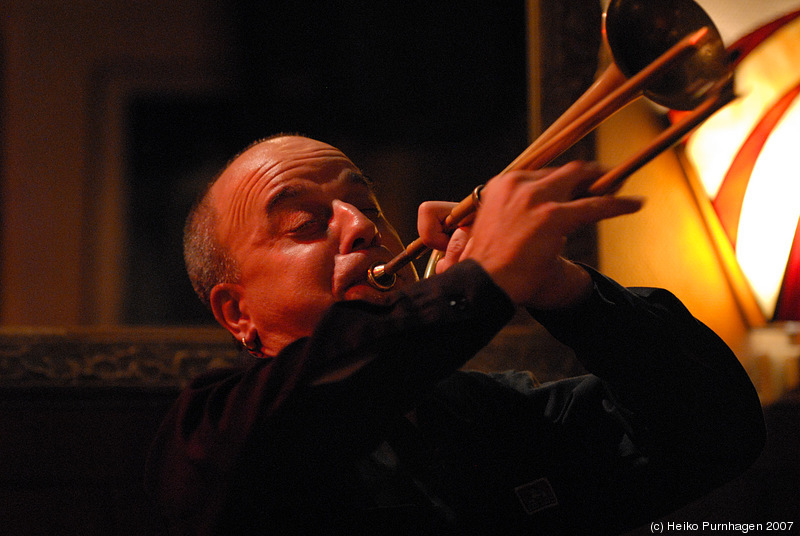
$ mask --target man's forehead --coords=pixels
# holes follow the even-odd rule
[[[281,182],[270,189],[266,206],[266,211],[268,215],[285,202],[302,198],[309,195],[314,195],[314,192],[319,190],[321,185],[330,185],[336,188],[339,193],[348,196],[354,194],[359,195],[363,192],[370,197],[374,196],[370,179],[357,170],[343,170],[337,177],[324,181],[314,180],[301,176]]]
[[[254,188],[258,182],[262,188],[271,180],[304,165],[314,164],[318,167],[331,164],[330,160],[342,163],[349,161],[341,152],[329,145],[311,139],[293,136],[288,136],[262,141],[249,148],[236,157],[222,173],[212,189],[229,194],[238,190]]]
[[[320,182],[325,182],[339,175],[342,170],[359,170],[349,158],[333,146],[312,139],[295,136],[289,136],[265,141],[252,147],[231,165],[228,172],[234,182],[246,182],[253,179],[263,182],[269,182],[299,178]]]
[[[212,189],[213,202],[225,220],[226,213],[234,226],[243,222],[247,212],[253,209],[260,211],[264,209],[263,203],[270,205],[281,199],[301,194],[317,185],[331,183],[367,190],[372,195],[372,182],[338,149],[322,142],[297,136],[288,136],[261,142],[242,153],[223,173]]]

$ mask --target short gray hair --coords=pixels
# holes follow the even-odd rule
[[[192,286],[202,302],[211,309],[210,296],[212,290],[217,284],[238,282],[241,275],[238,264],[227,249],[217,239],[215,231],[217,224],[217,213],[211,201],[210,191],[214,184],[233,162],[250,149],[263,142],[287,136],[303,136],[296,133],[277,133],[254,141],[230,159],[221,171],[208,184],[189,213],[184,229],[184,260]]]
[[[190,211],[184,229],[183,245],[184,249],[184,259],[188,275],[194,289],[202,302],[210,308],[210,295],[213,288],[219,283],[236,283],[240,277],[240,271],[237,263],[230,253],[218,240],[216,235],[217,219],[217,212],[214,208],[209,193],[215,181],[212,181]]]

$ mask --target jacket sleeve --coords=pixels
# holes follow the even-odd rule
[[[590,300],[573,311],[531,313],[558,339],[572,348],[591,376],[543,386],[533,396],[540,399],[546,419],[559,425],[559,432],[570,454],[567,462],[579,469],[573,473],[578,481],[568,484],[578,496],[572,518],[584,520],[595,534],[638,525],[680,507],[743,472],[757,458],[765,442],[765,428],[758,395],[734,354],[711,330],[695,319],[671,293],[658,289],[627,289],[591,270],[596,289]]]
[[[290,452],[313,451],[324,437],[329,448],[348,453],[373,448],[385,424],[413,408],[417,401],[482,348],[513,315],[515,309],[506,296],[476,263],[464,262],[438,277],[411,285],[396,303],[386,307],[357,302],[338,302],[328,312],[311,336],[294,342],[275,358],[253,359],[235,369],[213,371],[195,380],[180,396],[163,423],[151,449],[146,472],[146,486],[169,518],[185,521],[188,526],[211,526],[225,506],[221,501],[229,499],[233,473],[249,460],[269,458],[269,452]],[[316,380],[355,363],[360,367],[337,382],[318,384]]]

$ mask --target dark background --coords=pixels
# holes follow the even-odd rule
[[[415,230],[405,221],[424,199],[459,199],[504,167],[527,145],[527,91],[526,24],[523,2],[395,3],[354,2],[258,2],[241,0],[228,7],[230,93],[192,98],[180,95],[137,95],[127,109],[131,247],[126,324],[202,323],[212,320],[195,298],[185,276],[180,256],[182,221],[198,191],[225,161],[253,140],[278,132],[297,132],[339,146],[378,183],[380,199],[407,242]],[[411,209],[411,214],[399,214],[395,207]]]

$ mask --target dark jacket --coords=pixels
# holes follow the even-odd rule
[[[580,307],[556,313],[530,311],[554,336],[572,348],[590,375],[539,386],[526,373],[482,374],[458,370],[510,320],[515,308],[476,263],[464,262],[441,275],[413,285],[393,306],[383,307],[357,302],[338,303],[330,310],[311,337],[294,342],[275,358],[244,358],[241,367],[207,372],[184,392],[163,424],[148,463],[147,483],[175,534],[617,534],[674,510],[739,474],[752,463],[762,448],[765,435],[759,400],[743,369],[725,344],[665,290],[624,288],[594,272],[594,295]],[[363,360],[368,363],[342,381],[317,385],[314,380],[346,364]]]

